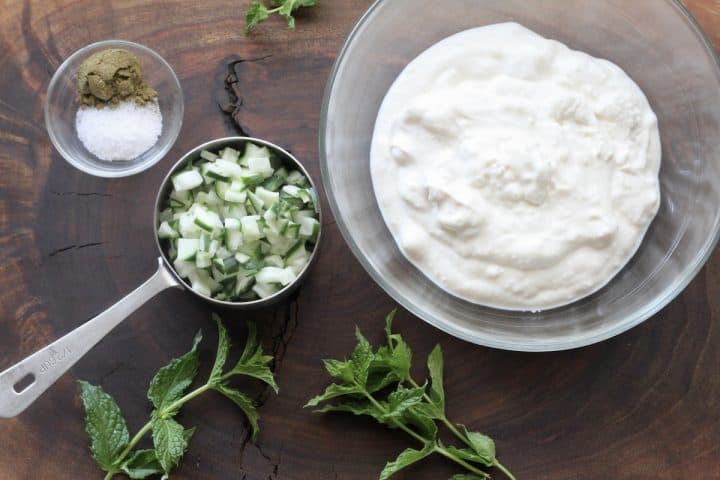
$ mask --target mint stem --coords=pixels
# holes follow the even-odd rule
[[[162,417],[182,407],[185,403],[212,388],[213,384],[209,382],[204,385],[190,392],[158,412],[157,416]],[[127,456],[139,442],[152,428],[152,421],[148,421],[133,437],[125,448],[120,454],[117,460],[117,465],[121,465]],[[104,480],[111,480],[115,474],[120,473],[120,470],[114,471],[111,470],[105,475]]]
[[[434,451],[457,463],[473,473],[483,478],[490,478],[490,475],[451,453],[444,448],[436,445],[434,448]]]
[[[391,420],[396,426],[404,431],[414,438],[422,443],[426,443],[429,441],[420,435],[416,432],[411,429],[404,424],[394,419]],[[356,386],[362,390],[362,394],[380,411],[385,414],[387,414],[387,410],[363,387],[356,383]]]
[[[489,478],[488,474],[459,458],[454,455],[445,449],[436,444],[433,448],[434,451],[457,463],[472,472],[484,478]],[[423,444],[429,444],[432,440],[424,437],[411,429],[401,422],[395,419],[391,419],[392,423],[405,432]],[[363,395],[382,413],[387,414],[387,410],[368,392],[366,388],[356,383],[355,386],[361,390]]]
[[[448,429],[452,433],[459,439],[469,447],[473,448],[471,443],[457,428],[447,417],[444,411],[440,420]],[[510,480],[516,480],[513,474],[496,459],[495,460],[495,466],[507,476]],[[416,388],[421,388],[411,376],[407,380],[410,385]],[[428,395],[424,392],[423,397],[428,403],[432,403],[432,401]]]
[[[509,478],[513,480],[516,480],[513,474],[496,459],[495,462],[495,467],[499,469],[502,472]]]

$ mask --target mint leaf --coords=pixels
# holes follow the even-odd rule
[[[385,321],[385,331],[389,346],[393,345],[390,340],[393,335],[392,330],[392,324],[397,312],[397,308],[395,308],[386,316]]]
[[[369,369],[374,356],[373,357],[372,347],[357,326],[355,333],[358,342],[350,358],[350,364],[354,379],[360,386],[366,386],[369,373]]]
[[[439,415],[437,416],[443,416],[445,409],[445,396],[443,382],[443,373],[444,363],[442,350],[440,345],[436,345],[428,357],[427,364],[431,382],[429,396],[433,405],[437,408]]]
[[[183,433],[183,437],[188,445],[190,440],[193,436],[196,430],[196,427],[190,427],[192,428],[185,429]]]
[[[420,412],[419,408],[426,404],[420,404],[405,411],[402,416],[402,423],[413,426],[415,430],[427,439],[433,440],[437,438],[438,428],[432,418]]]
[[[315,410],[316,413],[335,412],[346,412],[361,416],[370,416],[384,423],[383,413],[378,411],[377,408],[368,401],[358,400],[349,400],[344,402],[335,404],[328,404]]]
[[[163,473],[163,469],[158,460],[154,450],[150,449],[148,450],[139,450],[132,452],[131,456],[122,464],[121,469],[129,478],[134,480],[139,479],[144,479],[150,476]]]
[[[270,14],[276,13],[284,18],[287,22],[289,28],[295,28],[295,20],[292,14],[301,7],[311,7],[316,5],[317,0],[271,0],[271,4],[276,8],[268,9],[258,0],[252,2],[246,14],[246,26],[245,30],[246,34],[253,30],[258,24],[266,20]]]
[[[256,325],[248,321],[248,338],[243,352],[240,359],[230,372],[231,375],[243,375],[252,377],[261,380],[272,388],[277,394],[279,390],[273,374],[268,365],[273,360],[273,356],[264,355],[262,348],[258,340]]]
[[[325,392],[309,400],[305,406],[306,407],[315,407],[320,403],[340,396],[358,394],[362,393],[362,390],[353,385],[347,385],[331,384],[326,388]]]
[[[401,335],[392,333],[392,323],[396,314],[396,308],[386,316],[386,322],[385,331],[388,345],[387,350],[389,354],[387,359],[387,363],[392,372],[398,377],[399,381],[405,381],[410,379],[410,369],[412,361],[412,352],[407,343],[403,340]],[[381,348],[380,351],[386,350]]]
[[[120,454],[127,445],[129,440],[129,435],[125,421],[115,400],[99,386],[95,386],[83,381],[79,381],[81,389],[81,396],[85,412],[85,429],[91,441],[91,454],[103,471],[110,471],[115,469]]]
[[[200,330],[194,338],[192,347],[190,351],[182,356],[172,360],[169,364],[159,370],[152,380],[147,394],[148,398],[153,404],[157,410],[162,410],[181,397],[187,387],[189,387],[196,376],[199,364],[199,356],[197,351],[197,347],[202,338],[202,333]]]
[[[226,384],[222,384],[215,387],[215,390],[227,397],[237,405],[243,412],[247,418],[251,428],[252,436],[252,440],[255,441],[259,432],[258,418],[259,418],[256,408],[251,399],[241,392],[226,385]]]
[[[253,1],[246,13],[246,21],[245,34],[249,33],[260,23],[266,20],[269,16],[269,11],[263,4],[258,1]]]
[[[218,330],[218,344],[216,358],[210,374],[210,383],[219,381],[230,350],[231,344],[227,330],[224,326],[220,318],[217,314],[213,313],[212,318],[216,323]]]
[[[290,0],[280,8],[278,12],[287,22],[288,28],[293,29],[295,28],[295,20],[292,14],[292,4],[294,3]]]
[[[433,452],[433,443],[427,443],[422,450],[408,449],[404,450],[395,460],[386,464],[380,475],[379,480],[386,480],[391,476],[406,467],[421,460],[429,455]]]
[[[480,455],[471,448],[458,448],[453,446],[444,447],[447,451],[461,459],[484,465],[488,467],[492,467],[495,463],[488,463],[487,458]]]
[[[379,348],[374,355],[369,368],[369,372],[366,387],[368,391],[372,393],[377,392],[392,384],[402,380],[393,364],[393,353],[387,345]]]
[[[353,380],[353,373],[351,365],[346,361],[342,361],[331,359],[323,360],[324,365],[326,370],[331,377],[341,380],[350,384]]]
[[[489,476],[481,476],[483,477],[473,474],[457,474],[452,476],[450,480],[484,480],[490,478]]]
[[[177,465],[179,461],[182,457],[187,447],[187,442],[185,436],[185,429],[172,418],[159,418],[157,417],[152,419],[152,436],[157,458],[164,472],[168,474],[173,467]]]
[[[472,447],[478,459],[472,461],[477,461],[487,466],[492,466],[496,464],[496,449],[494,441],[489,437],[481,433],[469,431],[464,425],[459,425],[464,435]]]
[[[406,410],[421,403],[423,399],[424,391],[424,387],[416,388],[405,388],[399,385],[397,390],[390,393],[387,400],[386,407],[387,411],[386,416],[389,418],[396,418],[402,416]]]

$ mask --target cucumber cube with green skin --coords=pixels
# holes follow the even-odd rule
[[[242,182],[246,188],[253,188],[259,185],[264,181],[264,177],[260,174],[256,173],[249,173],[242,176],[241,179]]]
[[[305,180],[305,179],[304,175],[300,172],[296,170],[292,170],[288,175],[286,179],[286,182],[292,185],[299,185],[304,184]]]
[[[212,239],[209,246],[208,251],[211,255],[215,256],[217,252],[220,247],[220,243],[218,239]]]
[[[285,286],[292,282],[297,277],[291,268],[281,268],[269,266],[266,266],[259,271],[256,275],[256,281],[259,283],[274,284],[278,284]]]
[[[315,216],[315,212],[311,210],[300,210],[293,213],[292,216],[293,221],[297,223],[300,223],[300,218],[314,218]]]
[[[206,150],[202,150],[200,154],[200,158],[205,160],[212,161],[217,160],[215,159],[220,158],[215,154]]]
[[[271,191],[266,189],[259,185],[255,190],[254,194],[260,199],[262,200],[264,208],[269,208],[273,205],[279,201],[279,193]]]
[[[199,241],[199,250],[205,252],[209,252],[210,246],[212,239],[211,235],[205,232],[204,231],[200,236]]]
[[[303,202],[307,204],[312,205],[313,200],[308,190],[306,189],[301,189],[298,193],[298,198],[300,198]]]
[[[274,176],[276,176],[280,178],[284,181],[287,179],[288,173],[287,169],[283,166],[280,166],[275,172]]]
[[[239,204],[234,204],[230,205],[226,205],[224,209],[224,214],[225,218],[230,218],[239,219],[243,217],[248,215],[248,213],[244,206]]]
[[[223,159],[219,159],[214,162],[216,169],[226,176],[232,179],[240,179],[244,175],[244,171],[242,167],[233,161],[228,161]]]
[[[250,157],[248,160],[248,169],[253,173],[259,174],[263,176],[263,178],[269,178],[275,172],[271,164],[269,156],[266,157]]]
[[[270,191],[276,192],[280,189],[284,182],[284,178],[278,174],[276,170],[276,173],[271,176],[264,181],[261,186],[266,189]]]
[[[186,261],[177,259],[173,262],[173,266],[175,270],[180,276],[184,278],[188,278],[191,272],[198,270],[194,261]]]
[[[240,221],[238,218],[226,217],[224,221],[224,226],[226,230],[240,230],[241,226]]]
[[[280,286],[273,284],[262,284],[256,282],[252,289],[261,299],[266,298],[276,293],[280,290]]]
[[[206,270],[199,269],[190,273],[188,277],[191,283],[192,290],[207,296],[210,296],[221,289],[220,283],[214,280]]]
[[[158,228],[158,237],[162,239],[166,239],[177,238],[179,237],[179,233],[174,229],[170,225],[167,221],[163,221]]]
[[[244,264],[247,262],[251,259],[251,257],[241,252],[238,252],[234,255],[236,259],[240,264]]]
[[[200,228],[195,223],[195,219],[193,215],[187,212],[180,215],[178,219],[178,230],[182,238],[199,238],[201,232]]]
[[[209,268],[212,264],[212,256],[209,252],[203,251],[198,251],[196,255],[195,261],[197,268]]]
[[[226,230],[226,244],[229,251],[235,252],[242,246],[243,242],[243,233],[239,230]]]
[[[213,183],[210,181],[216,181],[229,182],[231,179],[231,177],[220,169],[215,163],[205,163],[201,168],[203,175],[207,183]]]
[[[286,195],[284,196],[297,197],[298,197],[301,191],[302,190],[298,187],[294,185],[286,185],[282,187],[281,191],[285,193]]]
[[[225,194],[228,189],[229,189],[231,184],[229,182],[217,181],[216,181],[214,185],[217,196],[222,199],[225,199]]]
[[[254,285],[255,281],[254,276],[246,276],[240,273],[236,276],[236,280],[234,293],[236,296],[245,293],[250,290],[250,288]]]
[[[237,273],[239,271],[240,265],[234,256],[223,259],[217,258],[213,261],[213,266],[219,270],[222,273],[226,275]]]
[[[274,267],[283,268],[285,267],[283,260],[280,256],[281,255],[273,254],[275,255],[270,255],[265,258],[264,261],[266,265]]]
[[[288,222],[284,235],[287,238],[294,239],[294,240],[298,239],[300,235],[299,231],[301,226],[299,223],[292,222]]]
[[[197,170],[193,169],[179,173],[171,177],[172,184],[175,191],[180,192],[190,190],[203,184],[203,178]]]
[[[194,260],[197,252],[199,248],[199,240],[191,238],[179,238],[177,241],[177,246],[178,254],[177,259],[181,261],[185,261]]]
[[[242,204],[246,201],[247,197],[247,191],[237,191],[229,189],[225,191],[224,199],[229,202]]]
[[[221,229],[223,225],[218,214],[202,206],[199,205],[194,211],[195,218],[194,223],[204,230],[211,232],[216,229]]]
[[[189,207],[192,203],[194,199],[191,190],[179,191],[173,190],[169,197],[172,203],[176,203],[180,205]]]
[[[309,260],[310,256],[309,252],[305,249],[305,241],[299,242],[289,251],[285,261],[287,266],[292,269],[297,276],[301,272]]]
[[[312,217],[300,217],[300,224],[299,235],[305,237],[312,237],[316,236],[319,231],[319,224],[318,220]]]
[[[256,215],[251,215],[242,218],[240,220],[242,227],[243,240],[248,243],[259,240],[263,235],[258,225],[258,221],[260,217]]]
[[[253,206],[255,210],[258,214],[262,212],[265,205],[265,203],[263,199],[259,197],[259,196],[251,191],[249,191],[248,194],[248,198],[252,203]]]
[[[239,151],[236,150],[231,147],[226,147],[222,152],[222,160],[229,161],[236,163],[238,162],[240,155]]]

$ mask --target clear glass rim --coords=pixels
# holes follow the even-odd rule
[[[46,130],[54,147],[66,161],[79,170],[97,177],[110,178],[117,178],[129,176],[145,171],[155,165],[166,155],[176,142],[182,127],[184,114],[184,98],[180,82],[170,64],[160,55],[155,51],[143,45],[131,41],[116,39],[108,39],[89,44],[75,51],[63,61],[53,74],[47,90],[44,105],[44,119]],[[144,161],[122,170],[104,170],[94,168],[83,162],[77,160],[61,146],[50,118],[50,107],[49,100],[60,82],[61,75],[72,61],[80,56],[86,55],[89,51],[104,47],[121,47],[123,46],[130,47],[143,51],[163,65],[169,71],[171,81],[180,93],[179,112],[180,116],[178,125],[175,132],[172,132],[167,143],[151,157]]]
[[[343,45],[333,65],[325,87],[319,126],[319,152],[321,176],[330,208],[342,235],[355,257],[377,284],[397,302],[417,317],[450,335],[478,345],[504,350],[530,352],[543,352],[569,350],[594,344],[616,336],[642,323],[666,306],[680,294],[694,278],[706,263],[720,239],[720,223],[716,220],[712,233],[688,265],[671,285],[656,297],[659,301],[652,302],[637,310],[624,320],[599,331],[577,334],[551,341],[526,342],[502,340],[493,336],[467,332],[450,321],[435,316],[415,306],[381,275],[361,252],[340,212],[335,196],[325,148],[329,105],[337,75],[351,46],[362,28],[380,6],[388,0],[375,0],[354,26]],[[678,0],[665,0],[683,14],[711,57],[714,61],[716,72],[720,77],[720,58],[709,39],[697,21],[687,8]]]

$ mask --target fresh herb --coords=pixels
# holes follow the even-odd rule
[[[451,480],[479,480],[491,478],[484,469],[495,467],[501,471],[511,480],[515,477],[497,460],[494,441],[486,435],[468,430],[465,426],[449,421],[445,413],[445,394],[443,384],[443,353],[438,344],[428,357],[427,364],[430,379],[421,385],[414,380],[410,373],[413,352],[400,335],[392,332],[393,311],[386,318],[386,330],[387,344],[375,350],[356,327],[357,344],[349,360],[324,360],[326,371],[338,382],[328,386],[324,393],[312,398],[305,407],[317,407],[316,412],[338,411],[370,416],[387,427],[400,429],[422,444],[420,449],[407,448],[393,461],[387,463],[379,476],[380,480],[385,480],[402,469],[421,460],[435,452],[465,468],[467,472],[453,476]],[[438,439],[438,420],[463,443],[461,447],[446,445]]]
[[[229,335],[220,318],[213,313],[213,318],[217,324],[219,336],[216,358],[207,382],[186,394],[186,391],[196,378],[200,362],[197,348],[203,334],[199,331],[194,338],[191,350],[159,370],[151,382],[147,395],[154,408],[149,421],[130,439],[126,423],[115,400],[100,387],[80,380],[81,395],[86,415],[86,429],[91,441],[91,452],[99,467],[106,472],[105,480],[109,480],[117,474],[123,474],[132,479],[143,479],[153,475],[162,475],[167,478],[171,470],[178,464],[188,447],[188,443],[194,432],[194,428],[186,428],[174,419],[184,404],[210,390],[221,393],[235,403],[247,417],[252,433],[252,440],[256,439],[258,431],[258,414],[252,400],[243,393],[230,385],[230,378],[239,375],[253,377],[267,384],[277,393],[278,388],[268,364],[273,357],[265,355],[259,342],[254,324],[248,323],[248,339],[240,358],[232,368],[224,371],[231,345]],[[153,449],[134,449],[147,432],[152,434]]]
[[[302,7],[312,7],[316,5],[317,0],[271,0],[271,4],[273,8],[269,8],[260,1],[256,0],[251,3],[246,15],[246,26],[245,30],[246,34],[250,32],[260,23],[268,19],[270,15],[277,14],[283,17],[287,22],[289,28],[295,29],[295,20],[292,13]]]

